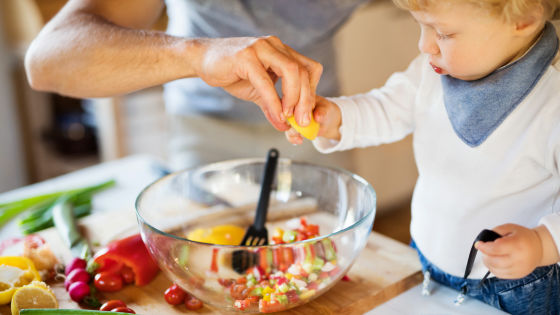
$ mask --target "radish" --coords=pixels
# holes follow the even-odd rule
[[[87,263],[85,260],[77,257],[75,258],[73,258],[71,262],[66,266],[65,271],[65,275],[68,276],[71,271],[77,268],[86,269]]]
[[[81,268],[75,268],[68,274],[65,280],[65,287],[68,292],[69,287],[72,283],[80,281],[83,282],[87,283],[90,281],[91,277],[90,275],[85,269]]]
[[[90,294],[90,289],[89,285],[85,282],[81,281],[77,281],[71,284],[70,285],[68,291],[70,296],[72,300],[79,303],[80,302],[87,296]]]

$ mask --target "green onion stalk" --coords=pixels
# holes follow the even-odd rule
[[[19,226],[24,234],[30,234],[53,226],[52,213],[52,208],[60,197],[69,198],[72,202],[73,210],[75,217],[81,217],[87,215],[91,212],[91,201],[92,195],[101,190],[111,187],[115,185],[116,181],[112,179],[101,183],[85,187],[74,189],[59,191],[26,198],[5,203],[0,203],[0,227],[16,216],[29,210],[29,214],[19,221]]]

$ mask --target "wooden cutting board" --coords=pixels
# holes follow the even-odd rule
[[[416,285],[421,282],[420,264],[414,250],[404,244],[374,232],[369,237],[366,246],[348,273],[349,281],[341,281],[323,295],[302,306],[277,314],[362,314]],[[149,284],[143,287],[127,286],[117,293],[103,293],[100,297],[102,302],[111,299],[121,299],[138,314],[181,314],[189,312],[183,305],[171,306],[164,301],[163,292],[172,283],[162,272]],[[134,209],[117,211],[97,213],[82,219],[79,222],[83,232],[94,246],[94,251],[109,242],[139,232]],[[50,245],[54,253],[66,262],[71,259],[70,252],[64,245],[57,231],[53,228],[40,233]],[[80,308],[77,304],[71,300],[62,283],[49,283],[56,295],[61,308]],[[228,314],[217,309],[206,305],[202,309],[195,312],[203,314]],[[0,314],[10,314],[9,307],[0,307]]]

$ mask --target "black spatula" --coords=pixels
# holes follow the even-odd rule
[[[270,194],[278,161],[279,155],[278,151],[273,148],[268,151],[267,159],[265,163],[264,171],[261,185],[261,189],[257,205],[255,217],[253,224],[249,226],[240,245],[249,246],[259,246],[268,245],[268,233],[265,226]],[[245,250],[237,250],[232,253],[232,267],[237,273],[242,273],[252,266],[256,264],[258,259],[256,253]]]
[[[261,184],[261,189],[256,211],[254,222],[247,230],[241,243],[241,245],[250,246],[257,246],[268,245],[268,233],[265,226],[270,194],[278,160],[279,152],[273,148],[268,151],[267,159],[265,165],[264,172]]]

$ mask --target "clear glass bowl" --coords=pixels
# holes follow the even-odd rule
[[[230,224],[245,228],[252,223],[260,190],[260,183],[265,163],[264,159],[244,159],[221,162],[171,174],[156,181],[142,191],[136,201],[137,216],[143,240],[162,270],[170,279],[207,304],[227,310],[250,312],[271,312],[293,308],[321,295],[343,277],[364,247],[372,227],[376,210],[376,195],[372,186],[359,176],[343,170],[283,159],[279,160],[270,199],[267,221],[269,239],[277,227],[286,230],[296,228],[302,216],[311,224],[319,225],[319,237],[291,243],[255,247],[211,244],[187,240],[186,235],[195,229]]]

